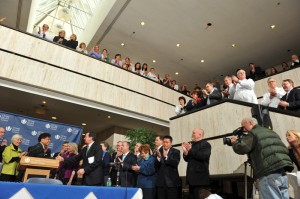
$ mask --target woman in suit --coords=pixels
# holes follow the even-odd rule
[[[10,145],[6,147],[2,155],[3,159],[3,166],[0,178],[0,181],[9,181],[14,182],[18,173],[17,169],[21,156],[25,155],[27,153],[25,152],[22,153],[22,151],[19,147],[22,141],[22,136],[18,134],[16,134],[12,136]]]
[[[132,170],[138,172],[137,185],[137,187],[142,188],[143,194],[143,198],[146,199],[154,199],[155,197],[155,193],[156,175],[156,171],[154,163],[155,163],[155,158],[151,155],[150,154],[150,146],[146,144],[147,145],[142,145],[139,147],[140,155],[142,158],[138,161],[138,165],[132,166]]]
[[[289,149],[289,155],[294,164],[297,166],[298,171],[300,171],[300,132],[299,132],[292,130],[288,130],[286,133],[286,137],[287,141],[289,144],[288,151]]]
[[[75,50],[77,48],[78,44],[77,38],[76,34],[72,34],[70,37],[70,40],[66,41],[66,45],[65,43],[66,46],[71,48]]]

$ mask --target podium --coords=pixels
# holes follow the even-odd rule
[[[28,176],[35,176],[49,178],[50,172],[51,169],[55,169],[59,167],[59,160],[43,158],[32,157],[26,156],[22,156],[19,165],[19,170],[25,170],[25,173],[23,178],[23,182],[26,182],[28,178]]]

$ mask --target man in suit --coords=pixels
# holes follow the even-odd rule
[[[200,195],[205,189],[209,187],[210,183],[209,174],[209,161],[211,153],[211,146],[208,142],[203,140],[204,135],[204,131],[199,128],[195,128],[192,133],[192,137],[194,141],[192,144],[187,142],[182,143],[183,155],[184,161],[188,162],[186,174],[186,180],[189,185],[190,196],[193,196],[194,199],[200,199]]]
[[[207,83],[206,85],[206,89],[204,89],[202,90],[204,97],[206,101],[206,105],[209,105],[216,102],[220,101],[222,99],[222,95],[220,91],[218,89],[214,88],[213,84],[211,83]]]
[[[157,180],[156,182],[158,199],[179,199],[180,196],[179,187],[181,187],[181,182],[178,171],[178,167],[180,160],[180,151],[174,148],[172,148],[172,142],[173,140],[171,136],[164,136],[163,141],[163,147],[161,147],[158,152],[157,150],[156,164],[158,169],[157,176]]]
[[[136,185],[137,176],[135,172],[135,171],[132,170],[132,166],[138,165],[137,164],[137,160],[136,156],[132,153],[130,151],[130,143],[126,141],[123,141],[122,154],[122,155],[118,157],[118,161],[121,163],[120,172],[120,176],[121,186],[124,187],[135,187]]]
[[[38,140],[39,143],[38,143],[35,145],[28,148],[28,156],[34,157],[45,158],[50,158],[51,152],[51,151],[48,147],[51,141],[51,135],[48,133],[43,133],[39,135]]]
[[[286,93],[281,99],[281,100],[278,105],[280,107],[284,109],[293,111],[300,112],[300,89],[294,88],[294,82],[290,79],[285,79],[287,80],[283,80],[282,86]]]
[[[64,158],[60,156],[56,156],[60,161],[64,161],[65,164],[79,164],[80,161],[83,160],[83,163],[82,168],[77,171],[78,175],[83,175],[83,185],[94,186],[99,186],[103,185],[104,176],[103,175],[102,154],[102,150],[100,145],[95,142],[96,138],[96,133],[92,132],[87,132],[84,138],[85,144],[88,146],[86,146],[81,150],[79,154],[70,158]]]

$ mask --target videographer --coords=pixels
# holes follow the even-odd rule
[[[234,152],[241,155],[248,154],[252,168],[253,168],[254,178],[258,179],[259,193],[261,199],[289,199],[288,186],[288,181],[285,171],[293,171],[293,165],[288,155],[288,151],[286,147],[283,143],[278,135],[273,131],[269,129],[259,126],[256,119],[251,117],[249,118],[244,118],[241,123],[244,130],[249,133],[243,136],[238,139],[235,137],[230,138]]]

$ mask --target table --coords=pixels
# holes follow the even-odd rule
[[[142,199],[142,190],[138,188],[111,187],[89,186],[69,186],[63,185],[41,184],[22,183],[6,182],[0,182],[0,199],[10,199],[8,198],[16,199],[48,199],[52,198],[59,199],[117,199]]]

